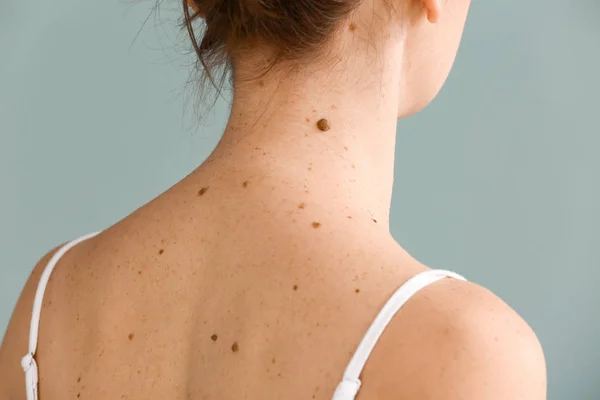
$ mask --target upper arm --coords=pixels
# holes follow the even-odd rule
[[[397,315],[373,353],[373,365],[367,364],[364,374],[365,390],[372,377],[377,395],[373,398],[388,398],[446,400],[546,400],[546,372],[543,352],[536,336],[528,325],[511,308],[490,292],[474,284],[452,280],[444,280],[433,285],[411,299]]]
[[[38,283],[43,272],[52,255],[59,249],[56,248],[43,257],[34,268],[25,285],[14,309],[6,332],[0,347],[0,398],[15,399],[25,399],[25,387],[24,374],[20,364],[22,357],[28,353],[29,331],[34,299]]]

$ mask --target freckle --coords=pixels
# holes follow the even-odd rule
[[[355,293],[358,294],[360,293],[360,289],[356,288],[358,289],[355,289]]]
[[[312,112],[315,113],[318,111],[314,108],[312,108]]]
[[[77,318],[77,321],[80,321],[80,318],[78,313],[76,320]]]
[[[48,306],[51,306],[52,305],[52,301],[48,301]]]
[[[323,118],[318,121],[317,124],[318,129],[324,132],[330,130],[330,125],[328,120]]]
[[[319,222],[313,222],[312,225],[314,229],[317,229],[321,227],[321,223]]]
[[[205,187],[201,188],[198,192],[198,195],[201,196],[202,196],[208,191],[209,187]]]
[[[255,150],[263,150],[259,147],[255,147]]]
[[[265,152],[263,152],[263,156],[266,156],[268,154]]]
[[[276,359],[274,357],[272,360],[272,364],[275,364],[276,363]]]
[[[213,341],[217,341],[218,337],[216,334],[214,334],[211,336],[211,340]]]
[[[336,110],[337,108],[337,106],[336,105],[332,105],[331,108],[332,110]]]
[[[310,122],[310,118],[306,118],[306,122],[309,123]]]
[[[265,85],[264,81],[260,80],[258,83],[260,87],[264,87]]]
[[[234,352],[234,353],[239,351],[239,346],[237,342],[234,342],[231,348],[232,352]]]
[[[281,377],[283,375],[280,373],[278,373],[278,377]]]
[[[347,152],[348,151],[348,147],[346,146],[344,146],[344,148]]]
[[[356,25],[355,23],[351,23],[349,26],[349,30],[353,32],[354,31],[356,30]]]
[[[300,209],[304,209],[305,207],[305,203],[303,202],[304,203],[300,203],[298,207]]]
[[[137,374],[140,374],[141,372],[141,370],[137,370]]]
[[[242,183],[243,188],[247,188],[249,183],[250,182],[246,181]]]
[[[141,269],[139,272],[138,270],[138,274],[141,275],[142,273]]]
[[[354,164],[351,165],[351,166],[354,170],[356,168]]]
[[[164,249],[160,249],[158,253],[160,255],[162,255],[164,253]]]
[[[131,342],[132,341],[134,337],[134,333],[130,333],[128,336],[128,338]]]
[[[294,291],[297,291],[298,289],[298,285],[294,285],[293,288]]]
[[[77,383],[81,382],[81,377],[79,377],[78,376]]]
[[[308,167],[307,169],[308,171],[312,171],[312,167]]]
[[[353,217],[351,216],[347,216],[348,219],[353,219]]]

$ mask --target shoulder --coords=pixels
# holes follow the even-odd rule
[[[23,289],[14,309],[7,329],[0,345],[0,397],[11,399],[13,398],[18,399],[25,398],[24,381],[24,375],[20,365],[21,359],[28,351],[29,331],[34,299],[38,283],[45,268],[53,255],[59,250],[61,245],[48,253],[37,263],[29,277]]]
[[[447,399],[485,399],[490,400],[513,399],[541,400],[546,398],[546,372],[543,352],[537,337],[525,321],[503,301],[488,290],[472,283],[449,279],[445,279],[429,286],[418,293],[400,310],[382,337],[365,371],[364,382],[373,377],[380,397]]]

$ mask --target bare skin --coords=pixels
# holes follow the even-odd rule
[[[55,269],[44,299],[37,358],[40,369],[40,399],[330,399],[355,348],[385,301],[406,280],[428,268],[409,255],[390,236],[388,222],[393,180],[396,117],[409,94],[402,92],[405,52],[409,46],[382,46],[386,61],[374,66],[360,51],[337,64],[343,74],[321,68],[307,69],[284,81],[277,74],[236,85],[232,114],[223,140],[207,162],[164,194],[89,241],[68,252]],[[545,371],[543,355],[537,339],[525,322],[495,295],[477,285],[448,279],[420,291],[395,317],[367,363],[358,400],[379,399],[545,399]],[[26,399],[20,360],[26,353],[33,294],[50,253],[36,266],[17,305],[0,351],[0,398]],[[348,38],[367,33],[360,18],[349,25]],[[435,3],[427,3],[426,18],[437,21]],[[320,120],[327,119],[327,129],[317,126]],[[367,64],[372,73],[364,75]]]

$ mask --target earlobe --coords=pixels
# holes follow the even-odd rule
[[[442,10],[441,9],[441,0],[422,0],[423,7],[424,7],[427,13],[427,18],[430,23],[434,24],[438,22],[440,18]]]

